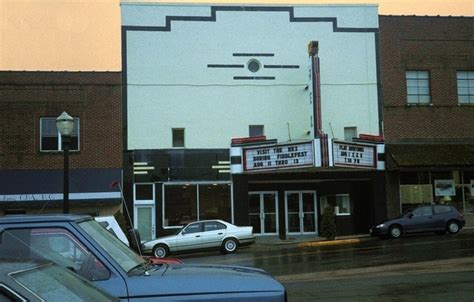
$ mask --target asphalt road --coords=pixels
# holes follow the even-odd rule
[[[216,252],[197,253],[177,256],[187,263],[205,263],[239,265],[262,268],[269,272],[284,284],[288,291],[290,301],[462,301],[474,302],[474,230],[464,230],[456,235],[422,235],[405,237],[395,240],[368,239],[359,243],[313,247],[301,247],[296,244],[281,245],[276,243],[258,244],[240,249],[236,254],[222,255]]]

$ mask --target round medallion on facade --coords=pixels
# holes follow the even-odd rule
[[[248,70],[249,70],[254,73],[258,71],[260,69],[261,65],[261,64],[258,60],[254,59],[252,59],[247,62],[247,66]]]

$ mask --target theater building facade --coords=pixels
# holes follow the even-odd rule
[[[123,136],[124,149],[123,166],[124,197],[144,240],[161,236],[175,231],[190,221],[219,218],[240,225],[252,225],[257,235],[285,238],[302,235],[318,235],[322,211],[328,206],[334,210],[339,235],[366,233],[370,225],[386,216],[384,160],[378,62],[379,58],[379,36],[377,7],[372,5],[236,6],[228,6],[140,3],[122,0]]]

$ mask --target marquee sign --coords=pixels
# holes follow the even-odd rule
[[[335,141],[333,141],[333,156],[334,166],[352,167],[355,168],[377,168],[376,147],[373,145]]]
[[[243,151],[244,167],[244,171],[249,172],[263,170],[272,170],[284,168],[288,168],[310,166],[314,166],[314,151],[313,142],[305,142],[307,143],[291,144],[266,146],[251,148],[245,148]]]

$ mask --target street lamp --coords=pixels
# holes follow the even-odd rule
[[[56,124],[57,128],[61,134],[62,148],[64,152],[64,171],[63,194],[63,213],[69,213],[69,158],[70,138],[73,131],[74,125],[74,119],[64,111],[56,120]]]

